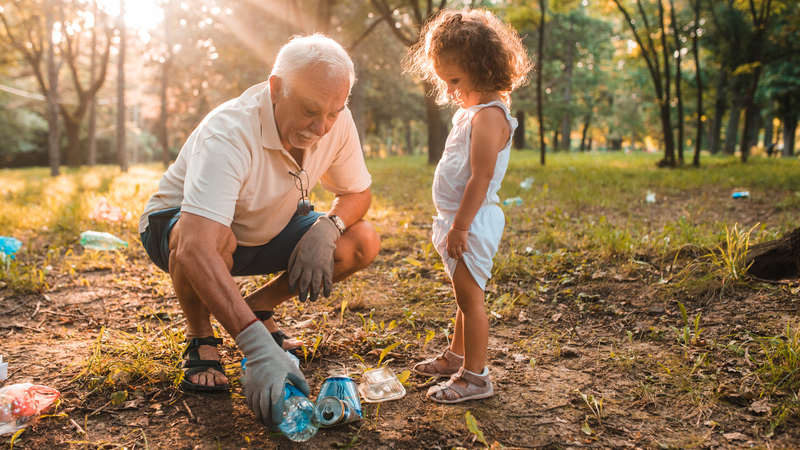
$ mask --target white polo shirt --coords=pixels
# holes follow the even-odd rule
[[[281,144],[273,113],[268,82],[263,82],[248,89],[239,97],[226,102],[210,112],[190,135],[175,161],[162,176],[156,193],[150,198],[140,218],[139,231],[143,232],[147,227],[149,214],[179,205],[182,211],[208,218],[231,228],[240,246],[255,246],[267,243],[285,227],[295,212],[301,193],[295,186],[295,179],[290,173],[301,169]],[[366,167],[351,112],[346,107],[339,115],[331,130],[312,147],[304,151],[303,164],[310,183],[309,190],[319,181],[326,190],[338,195],[362,192],[371,185],[371,177]]]

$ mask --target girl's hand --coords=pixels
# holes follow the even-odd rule
[[[449,256],[455,259],[461,259],[463,255],[468,249],[468,231],[455,228],[451,228],[447,235],[447,240],[446,249]]]

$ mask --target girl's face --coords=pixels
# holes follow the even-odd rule
[[[434,65],[434,69],[437,75],[446,85],[447,89],[447,93],[456,104],[462,108],[468,108],[475,105],[480,104],[482,94],[476,90],[468,76],[461,68],[454,64],[442,61]]]

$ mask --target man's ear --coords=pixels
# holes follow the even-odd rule
[[[270,87],[270,93],[271,101],[273,104],[278,102],[278,99],[283,96],[282,87],[282,82],[280,78],[275,75],[271,75],[268,80]]]

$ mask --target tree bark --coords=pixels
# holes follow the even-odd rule
[[[545,145],[545,131],[543,109],[543,95],[542,91],[543,83],[542,75],[544,63],[545,16],[546,12],[547,0],[539,0],[540,11],[541,15],[539,31],[538,56],[539,70],[537,70],[537,112],[539,124],[540,161],[541,165],[545,165],[546,146]]]
[[[447,128],[442,120],[439,105],[436,104],[435,99],[432,95],[428,95],[433,89],[433,85],[426,81],[423,85],[426,92],[425,101],[426,99],[426,111],[428,131],[428,164],[436,165],[442,156],[445,144],[447,132]],[[444,135],[442,132],[444,129]]]
[[[721,138],[722,122],[727,106],[726,96],[727,76],[726,70],[723,67],[718,73],[716,90],[717,92],[712,123],[710,127],[708,141],[709,152],[714,155],[720,152],[721,148]]]
[[[47,43],[47,56],[46,65],[49,88],[45,90],[47,102],[48,138],[48,156],[51,172],[51,176],[58,176],[60,173],[60,162],[59,141],[58,118],[57,91],[58,93],[58,67],[55,62],[55,51],[53,41],[53,34],[55,7],[55,2],[51,1],[48,5],[45,15]]]
[[[681,67],[682,59],[681,51],[682,49],[679,31],[680,27],[677,21],[675,13],[674,0],[670,0],[671,27],[673,32],[673,39],[675,43],[676,65],[676,76],[675,81],[677,104],[677,124],[678,128],[677,151],[678,160],[680,165],[684,165],[684,134],[685,128],[681,85],[682,81]]]
[[[125,0],[120,0],[120,14],[118,18],[118,27],[120,34],[118,61],[117,94],[118,99],[117,122],[117,162],[119,165],[122,173],[127,173],[128,169],[126,146],[125,113],[125,76],[124,69],[126,46],[126,26],[124,21],[125,11]]]
[[[564,105],[566,109],[565,113],[562,119],[561,129],[562,137],[560,148],[568,152],[571,150],[571,121],[570,112],[573,63],[575,47],[573,40],[574,21],[570,20],[570,26],[567,41],[568,49],[565,64],[565,78]]]
[[[735,95],[731,102],[730,114],[729,115],[728,125],[726,126],[725,141],[723,152],[728,155],[733,155],[735,152],[736,141],[739,121],[741,113],[740,99],[740,95]]]
[[[582,135],[580,145],[580,151],[582,154],[585,150],[585,148],[586,140],[589,128],[590,127],[591,115],[587,115],[584,121]]]
[[[87,152],[87,165],[91,167],[96,164],[96,154],[97,150],[96,141],[96,97],[89,101],[88,108],[89,119],[87,141],[88,139]],[[95,76],[97,63],[96,59],[97,55],[97,34],[93,30],[91,41],[90,80],[95,80]],[[95,18],[97,17],[97,2],[92,2],[92,13]]]
[[[692,4],[694,11],[693,34],[692,47],[696,71],[697,107],[697,131],[692,165],[695,167],[700,167],[700,157],[703,132],[704,117],[703,104],[703,90],[702,75],[699,54],[699,38],[698,33],[700,18],[700,0],[695,0]]]
[[[518,125],[513,137],[513,145],[515,149],[520,150],[524,149],[525,145],[525,112],[521,110],[518,110],[515,115]]]

